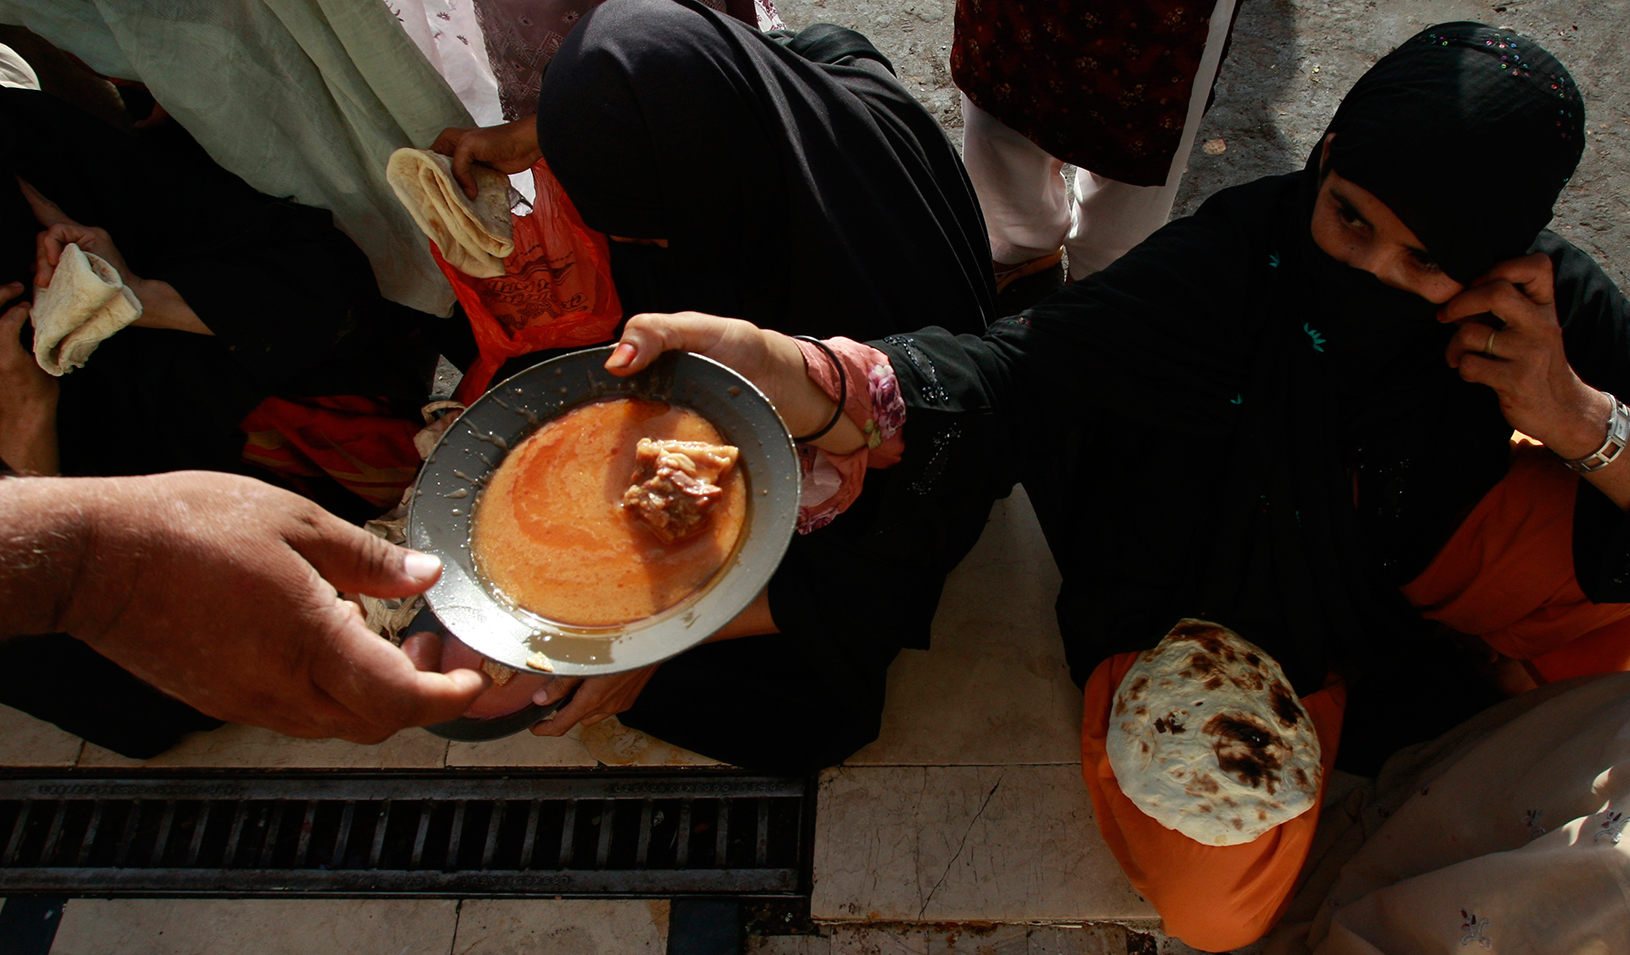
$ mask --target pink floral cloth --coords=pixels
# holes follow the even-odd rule
[[[850,339],[840,337],[823,340],[842,364],[842,375],[848,381],[844,413],[863,433],[867,444],[850,454],[835,454],[805,445],[799,449],[804,483],[797,530],[807,534],[831,522],[854,502],[861,492],[867,468],[887,468],[899,462],[904,450],[903,429],[907,413],[893,368],[885,353]],[[818,345],[798,339],[810,379],[835,401],[843,390],[839,369]]]

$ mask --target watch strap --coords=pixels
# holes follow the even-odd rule
[[[1608,393],[1612,408],[1605,439],[1602,446],[1593,454],[1573,460],[1563,459],[1566,466],[1577,473],[1586,474],[1602,469],[1615,460],[1630,443],[1630,410],[1624,402]]]

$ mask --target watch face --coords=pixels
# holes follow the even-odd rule
[[[1630,409],[1624,402],[1613,397],[1613,412],[1610,420],[1609,431],[1609,442],[1615,442],[1621,447],[1630,443]]]

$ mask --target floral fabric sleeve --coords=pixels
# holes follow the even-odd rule
[[[862,489],[867,468],[887,468],[899,462],[904,450],[903,429],[907,412],[892,365],[884,353],[851,339],[840,337],[823,340],[839,360],[848,385],[844,413],[866,436],[866,445],[851,454],[834,454],[804,445],[799,450],[803,474],[803,490],[797,531],[808,533],[828,524],[852,504]],[[839,371],[825,351],[813,343],[797,340],[810,378],[835,402],[843,391]]]

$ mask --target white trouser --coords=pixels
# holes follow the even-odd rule
[[[981,205],[996,262],[1010,265],[1053,253],[1062,245],[1068,253],[1070,278],[1075,280],[1105,267],[1167,222],[1221,59],[1236,0],[1217,0],[1211,17],[1207,41],[1195,79],[1184,131],[1164,186],[1131,186],[1079,168],[1076,172],[1073,203],[1062,173],[1063,163],[962,96],[964,127],[963,158]]]

